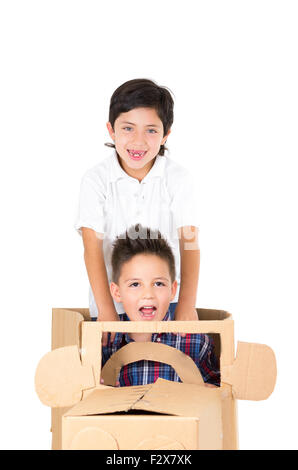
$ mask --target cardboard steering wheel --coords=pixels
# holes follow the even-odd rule
[[[117,351],[111,356],[102,369],[101,375],[105,385],[110,385],[115,386],[117,378],[122,367],[130,363],[142,360],[147,360],[165,363],[170,365],[175,370],[182,382],[191,384],[204,385],[204,381],[198,368],[192,358],[176,348],[163,344],[148,342],[131,342]]]

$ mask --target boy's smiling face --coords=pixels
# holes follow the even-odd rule
[[[151,108],[135,108],[127,112],[121,113],[115,121],[113,129],[109,121],[107,125],[108,130],[111,137],[114,140],[116,149],[120,158],[121,165],[126,173],[133,177],[141,179],[149,172],[154,162],[155,157],[158,155],[160,148],[166,141],[170,131],[164,136],[164,131],[163,124],[155,109]]]
[[[177,281],[172,282],[170,274],[168,262],[156,255],[146,254],[139,254],[134,256],[122,266],[120,276],[117,284],[112,282],[110,286],[111,294],[116,302],[122,302],[126,313],[131,321],[162,321],[168,310],[169,305],[175,296],[177,287]]]

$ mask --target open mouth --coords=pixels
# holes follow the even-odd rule
[[[154,306],[144,306],[140,308],[139,311],[140,312],[143,319],[145,319],[149,320],[154,318],[156,313],[156,307]]]
[[[144,157],[147,152],[148,151],[144,151],[128,149],[127,151],[131,159],[136,160],[136,161],[140,160]]]

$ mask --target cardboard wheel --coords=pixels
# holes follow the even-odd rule
[[[92,367],[86,367],[82,366],[79,353],[77,346],[70,346],[56,349],[46,354],[40,361],[37,367],[35,377],[35,389],[42,403],[48,406],[55,407],[65,407],[74,405],[81,400],[82,391],[86,389],[93,388],[95,385]]]

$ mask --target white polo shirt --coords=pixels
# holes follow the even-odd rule
[[[157,156],[153,166],[149,172],[141,182],[127,174],[120,165],[115,150],[111,155],[104,159],[97,165],[86,172],[82,179],[80,193],[78,214],[75,227],[81,235],[81,227],[91,228],[96,232],[104,235],[103,242],[103,252],[109,283],[112,278],[111,260],[112,244],[116,237],[138,223],[145,227],[159,230],[169,243],[174,253],[176,266],[176,276],[178,287],[174,302],[178,301],[180,282],[180,258],[178,228],[186,226],[198,226],[198,202],[195,196],[195,186],[188,171],[166,156]],[[97,310],[91,288],[89,298],[91,317],[97,317]],[[124,313],[122,304],[114,303],[118,313]]]

